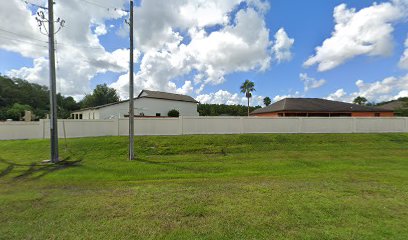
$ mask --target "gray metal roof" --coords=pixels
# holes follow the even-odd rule
[[[273,112],[329,112],[394,112],[391,110],[384,109],[377,107],[373,107],[347,103],[342,102],[316,98],[285,98],[266,107],[254,111],[250,114],[268,113]]]
[[[189,102],[198,103],[195,99],[189,96],[185,95],[170,93],[157,91],[143,90],[140,93],[137,98],[148,98],[161,99],[177,101]]]
[[[139,95],[135,99],[145,98],[162,99],[176,101],[190,102],[195,103],[200,103],[191,97],[186,95],[176,94],[158,91],[142,90]],[[80,109],[75,111],[73,111],[73,113],[82,111],[87,110],[91,110],[98,109],[109,106],[114,105],[121,103],[127,102],[130,100],[124,100],[118,102],[92,107]]]

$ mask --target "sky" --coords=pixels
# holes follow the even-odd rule
[[[254,81],[256,90],[251,100],[251,105],[263,105],[263,97],[270,97],[273,102],[288,97],[310,97],[350,102],[357,96],[364,96],[371,102],[381,102],[408,96],[408,0],[371,1],[367,0],[311,0],[307,1],[291,0],[136,0],[134,9],[135,61],[135,94],[143,89],[163,91],[190,95],[202,103],[233,104],[246,104],[245,94],[240,93],[240,85],[247,79]],[[129,63],[129,28],[125,21],[128,17],[129,0],[55,0],[55,17],[65,21],[64,27],[56,34],[57,80],[57,91],[78,100],[94,89],[96,85],[105,83],[119,92],[121,99],[128,99]],[[38,13],[45,10],[37,6],[47,7],[45,0],[9,0],[0,2],[0,74],[15,78],[21,78],[30,82],[49,86],[47,37],[41,33],[36,18]]]

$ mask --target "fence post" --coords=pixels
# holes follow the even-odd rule
[[[113,128],[112,136],[119,136],[120,128],[119,118],[115,119],[117,118],[113,119],[112,120],[112,130]]]
[[[242,134],[246,133],[244,127],[244,118],[242,117],[240,117],[240,134]]]
[[[303,129],[303,119],[304,118],[300,117],[297,119],[299,120],[298,127],[298,133],[302,133]]]
[[[45,120],[43,119],[39,120],[43,123],[41,124],[42,126],[42,138],[45,139]]]
[[[179,135],[184,135],[183,132],[183,116],[179,116],[178,120],[179,122]]]
[[[405,124],[406,122],[405,127],[405,132],[408,132],[408,117],[405,117]]]
[[[352,120],[353,120],[352,123],[353,124],[352,133],[357,133],[357,121],[356,117],[353,117]]]

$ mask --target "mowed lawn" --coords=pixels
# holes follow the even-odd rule
[[[231,135],[136,137],[135,151],[138,157],[135,161],[127,161],[127,137],[109,137],[60,140],[60,153],[65,163],[54,165],[41,165],[40,161],[49,158],[49,140],[0,141],[0,239],[408,239],[408,134],[311,134],[299,135],[269,134],[265,135]]]

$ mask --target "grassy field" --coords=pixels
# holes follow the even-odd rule
[[[358,134],[274,135],[179,136],[173,137],[136,137],[136,147],[137,161],[127,161],[127,137],[91,138],[60,140],[60,155],[66,161],[57,165],[41,165],[40,161],[48,158],[49,144],[48,140],[0,141],[0,239],[408,239],[408,134]]]

